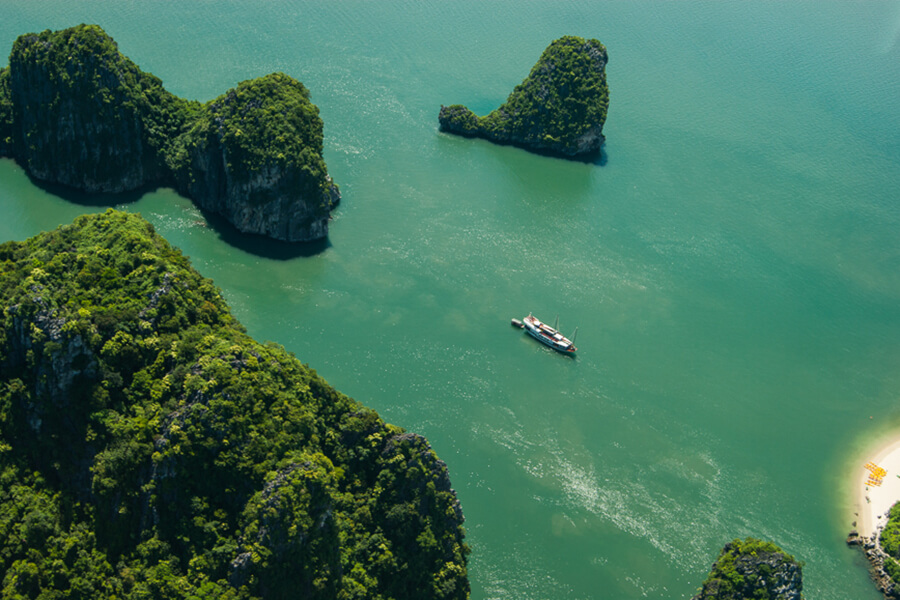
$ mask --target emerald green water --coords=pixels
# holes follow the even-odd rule
[[[466,514],[473,599],[577,599],[690,598],[725,541],[750,535],[774,540],[805,563],[805,596],[815,600],[878,599],[860,556],[842,543],[852,519],[848,475],[870,441],[900,428],[900,44],[900,7],[897,3],[659,2],[259,2],[24,2],[0,0],[0,49],[21,33],[96,21],[116,39],[123,52],[181,96],[206,101],[245,79],[281,70],[305,82],[324,118],[326,161],[343,194],[327,247],[309,257],[260,240],[240,241],[225,228],[209,227],[189,201],[164,188],[129,199],[81,197],[76,204],[34,185],[14,162],[0,160],[0,239],[20,240],[113,204],[143,214],[219,286],[254,338],[280,342],[346,393],[377,409],[386,420],[426,435],[447,465]],[[596,37],[608,45],[611,100],[604,165],[572,163],[437,132],[439,105],[460,102],[483,114],[501,103],[552,39],[567,34]],[[559,313],[564,334],[578,327],[578,359],[556,355],[508,325],[530,311],[550,322]]]

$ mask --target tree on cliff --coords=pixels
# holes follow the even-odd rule
[[[172,142],[172,151],[165,156],[178,188],[204,208],[224,215],[242,230],[266,234],[279,239],[292,240],[325,236],[329,213],[339,203],[340,195],[329,175],[323,157],[323,125],[318,109],[309,99],[309,92],[303,84],[282,73],[274,73],[263,77],[239,83],[236,88],[205,104],[187,131]],[[303,202],[294,202],[295,197],[303,198]],[[318,228],[323,229],[322,235],[315,234]]]
[[[598,40],[571,36],[565,36],[551,43],[534,66],[527,78],[512,91],[506,102],[487,116],[479,117],[463,105],[442,106],[439,116],[441,130],[468,136],[481,137],[494,141],[571,156],[598,152],[604,140],[602,129],[608,112],[609,94],[605,72],[608,57],[606,49]]]
[[[802,565],[775,544],[748,537],[744,540],[736,539],[726,545],[713,566],[699,593],[692,600],[802,600]]]
[[[204,209],[221,214],[241,231],[257,233],[288,241],[304,241],[327,236],[328,214],[341,198],[337,187],[328,175],[322,155],[323,123],[306,87],[281,72],[246,82],[207,104],[181,99],[165,90],[160,79],[142,71],[120,52],[116,44],[98,25],[81,25],[64,30],[22,35],[14,42],[9,67],[0,72],[0,155],[12,156],[35,178],[90,192],[120,192],[148,185],[175,185]]]
[[[888,514],[888,519],[879,537],[879,544],[881,549],[885,554],[883,564],[883,568],[885,572],[895,584],[900,584],[900,542],[900,502],[893,504]]]
[[[9,84],[9,67],[0,69],[0,157],[12,156],[13,138],[13,123],[11,94]]]
[[[110,210],[22,242],[0,244],[0,430],[0,590],[8,598],[321,598],[467,599],[469,593],[462,515],[445,467],[423,438],[383,422],[376,413],[338,392],[279,345],[254,342],[231,315],[219,291],[140,217]]]

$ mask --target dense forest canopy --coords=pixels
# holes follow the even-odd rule
[[[9,67],[0,69],[0,156],[8,156],[12,153],[13,135],[13,127],[12,104],[9,83]]]
[[[474,136],[572,155],[598,151],[604,139],[601,132],[606,119],[609,103],[609,92],[606,80],[605,68],[608,58],[606,48],[596,39],[586,39],[575,36],[565,36],[551,43],[534,66],[526,79],[513,90],[504,104],[484,117],[477,116],[464,106],[458,104],[442,107],[439,119],[442,129],[463,135]]]
[[[15,158],[33,177],[90,192],[120,192],[150,185],[172,185],[207,210],[221,214],[240,230],[290,241],[305,241],[326,236],[328,214],[340,200],[339,190],[328,174],[323,156],[323,123],[304,85],[281,72],[246,81],[206,104],[180,98],[166,91],[160,79],[140,69],[119,51],[117,44],[98,25],[81,25],[67,29],[22,35],[14,42],[9,67],[0,71],[0,155]]]
[[[713,566],[699,593],[693,600],[802,600],[802,565],[775,544],[749,537],[743,540],[736,539],[726,545]]]
[[[166,91],[157,77],[142,71],[130,60],[119,52],[117,45],[98,25],[80,25],[69,29],[22,35],[14,42],[10,58],[10,100],[13,110],[13,154],[35,176],[94,191],[119,191],[152,181],[169,179],[164,165],[172,144],[199,112],[200,103],[183,100]]]
[[[174,139],[171,151],[164,157],[181,187],[189,191],[195,185],[204,166],[198,166],[198,157],[206,157],[210,148],[215,148],[215,155],[226,155],[228,163],[224,166],[235,185],[246,185],[254,179],[275,171],[291,174],[289,186],[300,191],[304,196],[318,199],[317,210],[319,214],[327,214],[335,205],[339,196],[332,198],[332,187],[336,190],[323,159],[323,124],[317,107],[309,100],[310,93],[302,83],[282,73],[274,73],[263,77],[239,83],[237,87],[204,105],[185,133]],[[265,194],[255,197],[251,193],[249,202],[265,201]]]
[[[900,549],[900,501],[892,506],[888,514],[888,520],[880,534],[879,539],[880,547],[885,554],[883,566],[884,570],[893,582],[900,585]]]
[[[0,582],[3,597],[14,598],[417,598],[467,598],[468,589],[462,513],[445,468],[423,438],[383,422],[376,413],[340,393],[280,346],[252,341],[231,314],[218,290],[140,217],[110,210],[27,240],[0,244],[0,511]]]

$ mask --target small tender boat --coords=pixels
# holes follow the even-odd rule
[[[556,327],[551,327],[530,314],[522,320],[525,331],[533,337],[548,346],[562,353],[569,355],[574,355],[577,350],[573,342],[559,333]],[[577,327],[573,339],[577,333]],[[556,325],[558,326],[558,316]]]

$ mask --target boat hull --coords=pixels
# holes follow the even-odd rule
[[[572,342],[560,334],[555,328],[550,327],[531,315],[523,319],[524,330],[532,337],[549,347],[565,355],[574,356],[577,351],[577,349]]]

